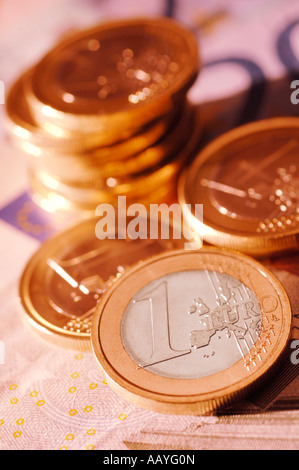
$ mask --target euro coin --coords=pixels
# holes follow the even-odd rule
[[[183,167],[192,157],[198,144],[202,129],[198,125],[200,121],[200,116],[195,116],[188,132],[186,141],[182,140],[180,145],[172,155],[168,155],[160,162],[146,171],[122,178],[101,178],[96,179],[94,174],[88,175],[91,180],[86,179],[82,170],[82,180],[67,182],[33,165],[29,168],[29,175],[32,198],[39,206],[51,212],[79,212],[93,213],[98,204],[105,203],[116,205],[119,196],[126,196],[130,203],[136,202],[145,204],[165,202],[161,195],[167,196],[173,194],[173,200],[176,200],[176,194],[178,178]]]
[[[109,386],[122,397],[140,407],[163,413],[180,414],[202,414],[212,412],[242,398],[268,378],[278,364],[288,341],[291,322],[291,310],[287,294],[276,277],[257,261],[243,254],[229,250],[204,247],[197,251],[177,250],[156,255],[128,269],[104,294],[96,307],[92,325],[92,346],[100,368]]]
[[[277,254],[287,251],[298,249],[299,217],[299,186],[298,145],[299,118],[288,117],[268,119],[249,124],[230,131],[212,142],[200,152],[181,178],[178,191],[180,203],[187,204],[202,203],[204,207],[203,223],[197,219],[190,210],[189,215],[193,225],[199,230],[206,241],[212,244],[238,250],[257,257]]]
[[[116,217],[105,230],[97,226],[103,218],[95,217],[83,221],[61,232],[44,243],[27,263],[21,277],[19,285],[19,294],[22,317],[29,326],[44,339],[57,346],[82,350],[91,350],[91,338],[90,334],[92,318],[96,304],[115,278],[121,276],[127,267],[150,256],[170,249],[183,248],[186,242],[198,245],[200,241],[190,235],[186,238],[186,227],[183,232],[180,223],[166,218],[156,219],[156,225],[151,229],[150,220],[144,215],[138,217],[139,226],[135,228],[135,218],[131,216],[118,217],[116,213]],[[151,230],[155,230],[156,237],[151,237]]]

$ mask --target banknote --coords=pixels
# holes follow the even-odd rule
[[[185,416],[165,415],[142,409],[127,402],[110,389],[101,375],[92,353],[60,348],[49,344],[23,324],[18,297],[18,282],[25,264],[40,245],[52,235],[76,221],[66,216],[59,219],[38,209],[31,199],[26,176],[26,164],[22,155],[10,146],[4,130],[4,107],[0,104],[0,184],[0,449],[140,450],[144,449],[179,450],[224,449],[299,449],[299,368],[294,341],[299,340],[299,256],[292,254],[262,261],[279,279],[289,295],[293,314],[291,338],[281,363],[272,378],[244,400],[220,412],[204,416]],[[295,2],[288,0],[240,2],[236,1],[155,1],[147,2],[107,0],[97,1],[69,0],[50,2],[29,1],[18,12],[20,2],[6,0],[1,2],[0,80],[7,90],[14,78],[64,35],[73,30],[115,17],[167,15],[181,21],[193,29],[198,38],[202,60],[202,72],[190,92],[190,98],[200,110],[205,126],[205,133],[201,145],[232,127],[264,117],[282,115],[298,115],[298,108],[290,101],[291,83],[299,69],[294,43],[299,31],[299,9]]]

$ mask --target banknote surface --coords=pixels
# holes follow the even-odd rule
[[[292,335],[286,354],[275,376],[247,399],[221,412],[208,416],[168,416],[137,408],[116,395],[102,378],[92,353],[61,349],[45,342],[23,324],[18,303],[18,282],[25,263],[45,239],[74,221],[66,218],[57,220],[36,208],[29,197],[25,162],[22,154],[14,149],[6,139],[3,121],[4,106],[0,105],[0,332],[0,449],[122,449],[299,449],[299,364],[292,360],[292,341],[299,339],[299,255],[262,260],[279,278],[289,295],[293,313]],[[243,123],[269,116],[298,115],[298,108],[290,100],[290,82],[299,76],[299,8],[296,2],[285,0],[240,2],[236,0],[224,1],[154,1],[146,2],[111,0],[94,1],[72,0],[38,2],[34,0],[23,2],[3,0],[0,4],[0,80],[7,89],[22,70],[28,67],[63,36],[74,29],[117,17],[166,15],[174,17],[193,29],[198,37],[202,58],[202,72],[190,92],[190,99],[200,108],[205,124],[205,133],[202,144],[229,129]]]

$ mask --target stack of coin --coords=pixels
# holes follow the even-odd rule
[[[295,117],[282,117],[262,120],[242,126],[220,136],[199,152],[189,167],[184,170],[179,183],[179,200],[189,208],[186,212],[194,229],[200,232],[205,241],[212,244],[241,251],[257,258],[297,250],[299,246],[299,186],[298,145],[299,119]],[[203,220],[199,220],[193,212],[194,203],[203,203]]]
[[[216,411],[243,398],[258,386],[267,381],[280,364],[287,345],[291,326],[291,308],[287,293],[277,278],[259,262],[243,254],[225,249],[209,247],[193,250],[185,250],[186,237],[171,236],[167,239],[147,237],[152,221],[149,217],[142,219],[140,238],[133,237],[134,231],[118,223],[117,236],[101,240],[96,237],[98,218],[94,217],[81,222],[50,239],[37,250],[24,269],[19,285],[20,311],[26,324],[43,339],[58,347],[93,352],[102,374],[108,385],[122,397],[138,406],[157,412],[179,414],[202,414]],[[170,233],[178,232],[180,226],[169,224]],[[161,220],[160,230],[167,227],[167,222]]]
[[[287,294],[277,278],[257,261],[245,255],[224,249],[205,247],[196,251],[177,250],[161,253],[129,268],[105,293],[97,305],[94,315],[91,335],[93,349],[101,370],[108,385],[124,398],[138,406],[163,413],[196,415],[214,412],[243,398],[262,383],[266,382],[277,368],[286,350],[291,324],[291,309]]]
[[[43,207],[53,211],[58,209],[94,211],[95,206],[103,202],[116,203],[119,195],[126,195],[130,202],[141,201],[145,203],[171,200],[175,196],[176,178],[186,160],[192,152],[199,136],[198,116],[188,102],[187,93],[197,76],[199,69],[199,57],[197,43],[193,33],[171,20],[163,18],[146,20],[142,19],[107,23],[73,35],[57,45],[15,83],[6,100],[9,133],[14,141],[28,156],[29,174],[34,200]]]

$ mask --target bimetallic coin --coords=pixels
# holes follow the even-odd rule
[[[150,220],[140,216],[138,220],[141,226],[135,228],[135,218],[127,216],[126,220],[117,218],[105,231],[107,238],[102,238],[100,228],[97,224],[101,222],[101,217],[94,217],[84,221],[62,232],[43,244],[29,261],[25,268],[20,281],[19,294],[23,317],[29,325],[45,339],[57,345],[82,350],[90,350],[91,345],[90,336],[91,322],[96,304],[115,279],[122,275],[126,268],[143,259],[170,249],[183,248],[185,243],[191,241],[199,246],[200,240],[191,238],[191,233],[188,241],[186,237],[187,228],[183,228],[176,222],[163,218],[157,221],[157,238],[151,238],[151,231]]]
[[[291,311],[287,294],[276,277],[255,260],[237,252],[221,249],[203,247],[196,251],[179,250],[157,255],[132,267],[109,288],[97,305],[92,326],[92,344],[101,369],[108,384],[123,397],[141,407],[164,413],[191,414],[200,414],[214,411],[244,397],[250,391],[268,377],[284,351],[290,333]]]
[[[299,248],[299,170],[298,158],[299,144],[299,118],[275,118],[246,125],[229,132],[218,138],[201,151],[182,177],[179,186],[179,199],[182,204],[202,203],[204,207],[203,225],[194,216],[190,210],[189,216],[193,225],[199,230],[206,241],[213,244],[239,250],[254,256],[263,256]]]
[[[36,65],[34,73],[26,91],[31,110],[35,119],[41,126],[51,123],[65,129],[89,132],[101,132],[114,128],[135,129],[175,109],[181,98],[195,81],[199,68],[199,62],[197,42],[192,32],[175,21],[165,18],[159,19],[138,19],[107,23],[77,34],[61,43],[50,52]]]

